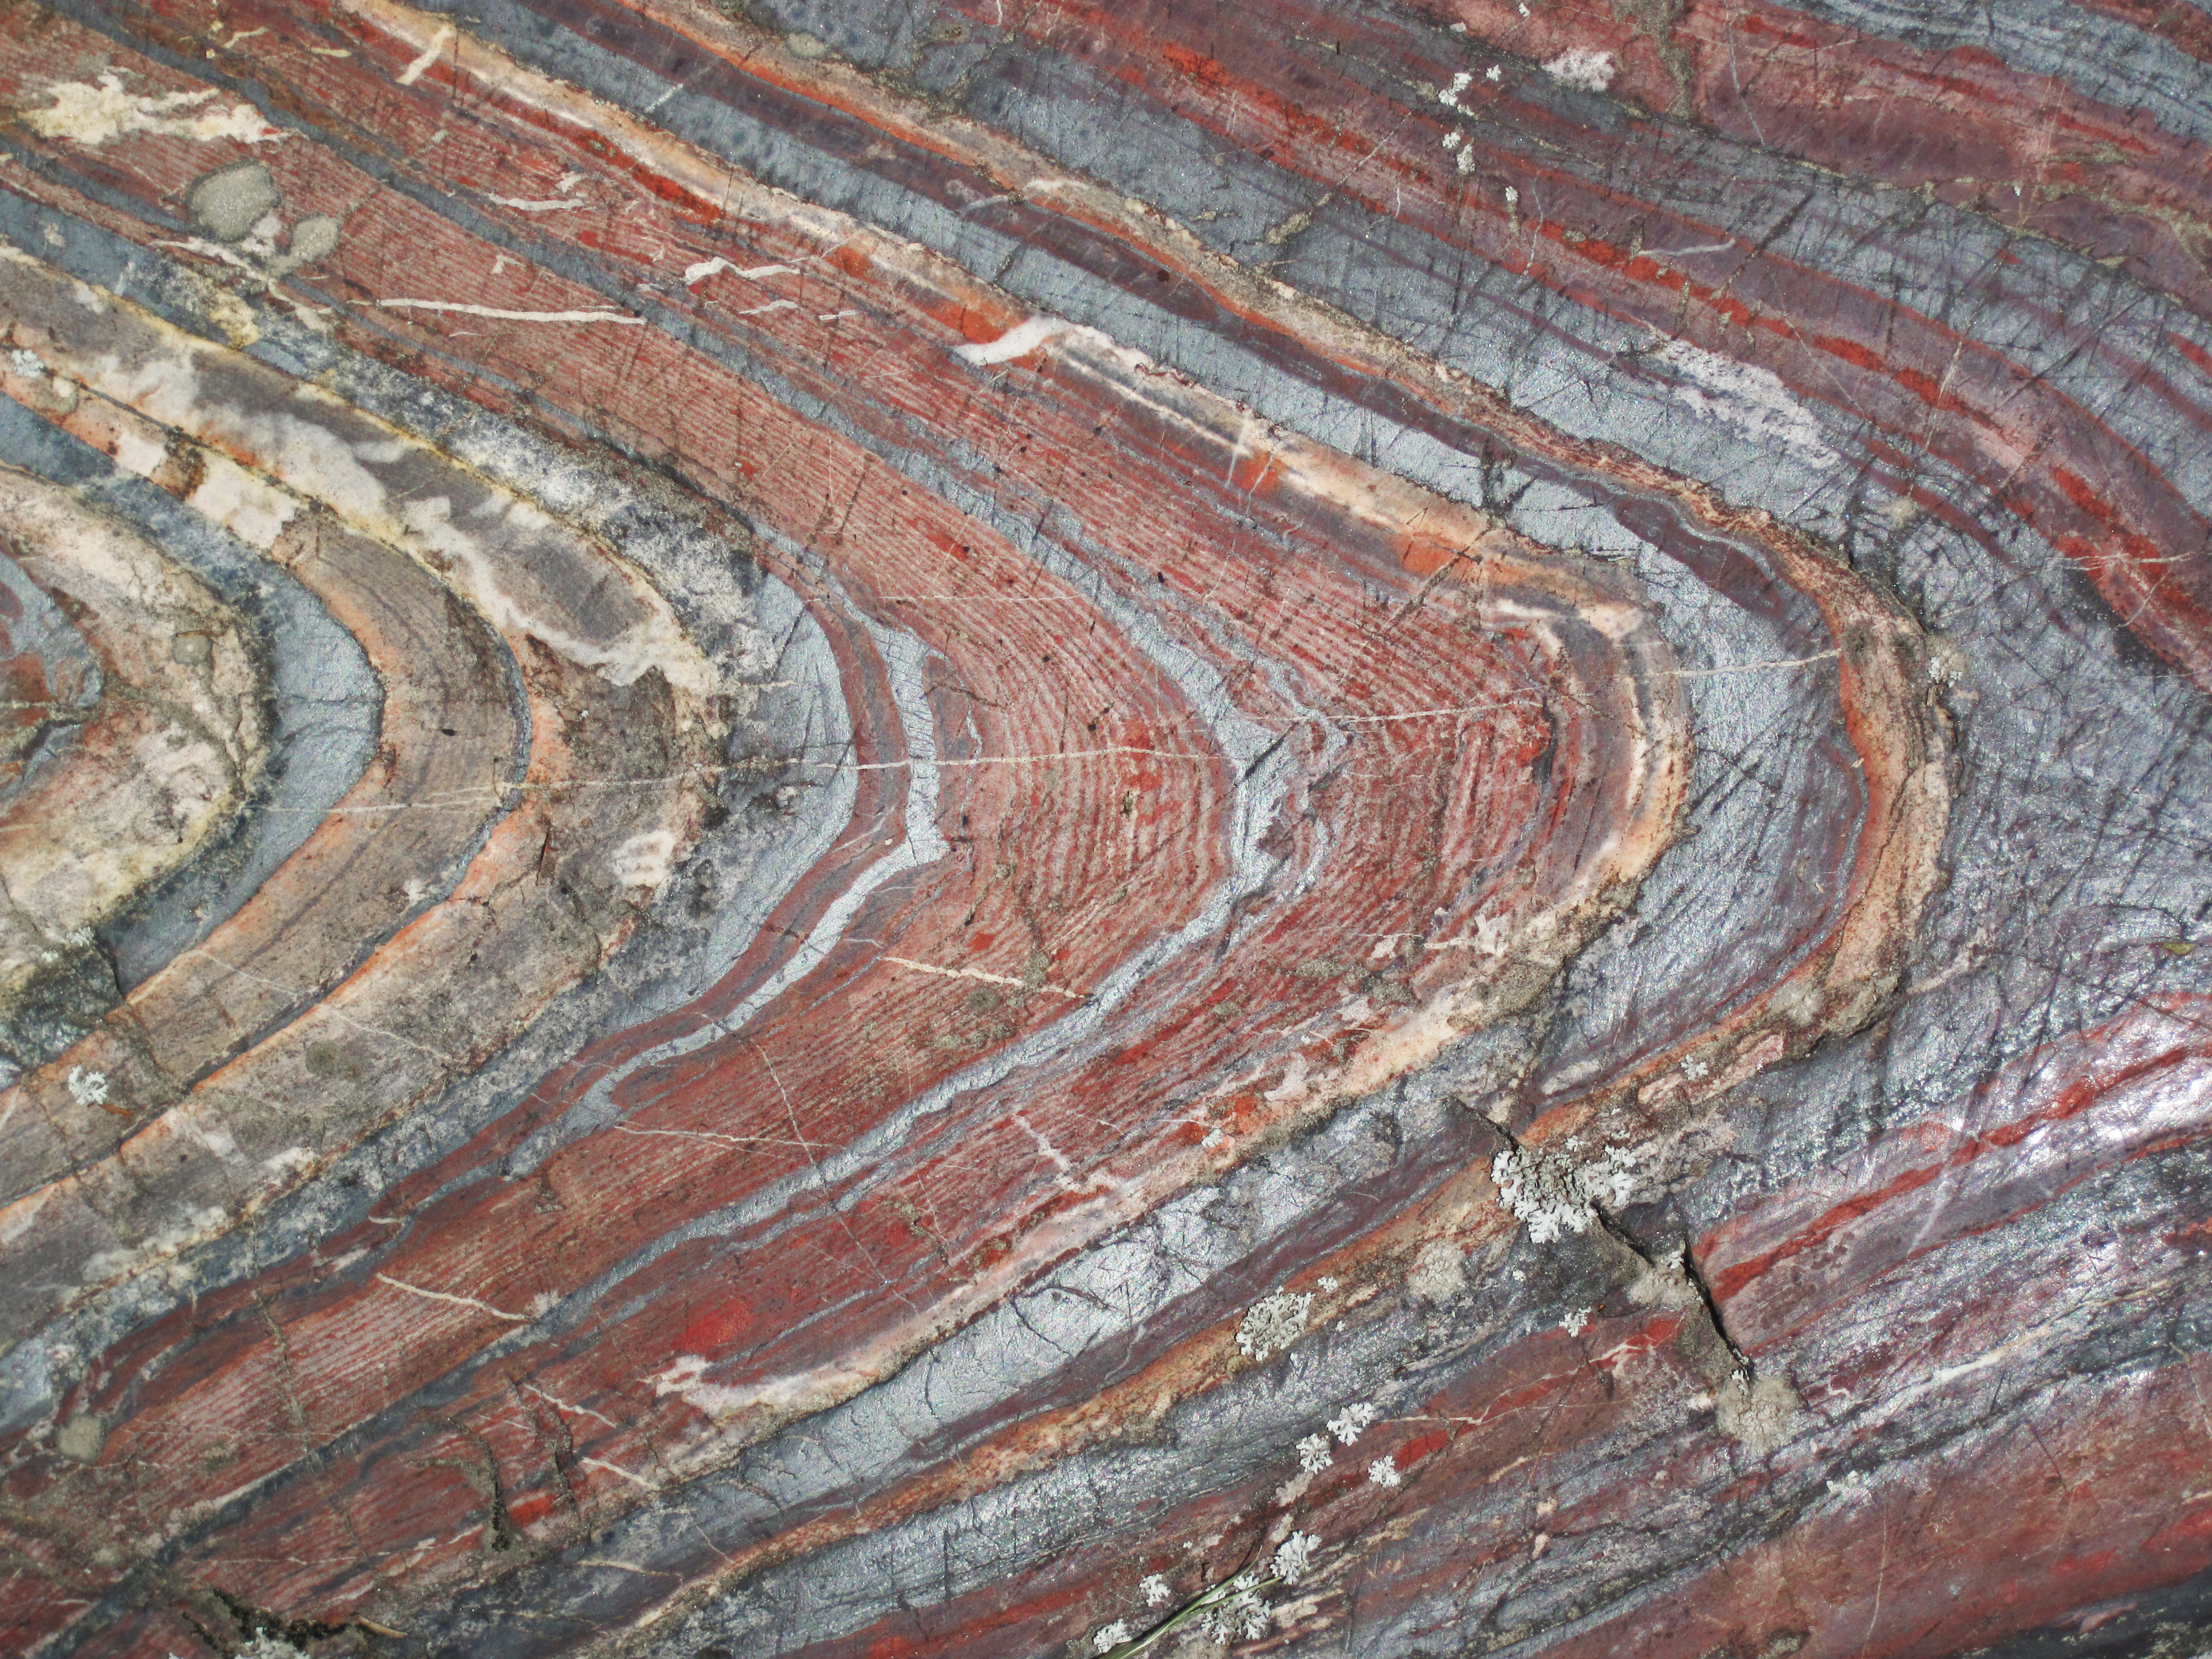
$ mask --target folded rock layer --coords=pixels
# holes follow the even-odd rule
[[[2008,9],[1249,5],[491,0],[463,11],[370,0],[65,0],[0,19],[0,510],[10,707],[0,807],[7,1077],[0,1093],[0,1626],[27,1655],[762,1655],[2167,1652],[2212,1613],[2203,1455],[2209,848],[2212,34],[2119,3]],[[306,737],[312,685],[356,721]]]

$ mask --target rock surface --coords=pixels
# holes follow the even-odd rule
[[[2212,22],[2194,3],[1309,0],[55,0],[0,15],[0,1632],[37,1656],[1358,1655],[2197,1655],[2212,1628]]]

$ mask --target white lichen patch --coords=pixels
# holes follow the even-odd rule
[[[1490,1173],[1505,1206],[1528,1228],[1533,1243],[1551,1243],[1565,1231],[1584,1232],[1595,1218],[1594,1209],[1580,1192],[1575,1171],[1561,1161],[1506,1147],[1494,1155]]]
[[[1249,1310],[1239,1327],[1237,1341],[1243,1355],[1256,1363],[1263,1363],[1277,1352],[1287,1347],[1304,1330],[1314,1298],[1313,1294],[1279,1292],[1259,1301]]]
[[[45,108],[23,112],[24,123],[42,137],[97,147],[126,136],[139,134],[205,141],[231,139],[256,144],[283,137],[249,105],[214,106],[216,88],[158,94],[135,94],[127,89],[119,73],[110,70],[101,72],[98,82],[63,82],[46,88],[52,102]]]
[[[1532,1243],[1550,1243],[1566,1232],[1583,1233],[1595,1221],[1599,1202],[1617,1209],[1626,1203],[1635,1192],[1634,1155],[1627,1147],[1611,1147],[1599,1158],[1580,1165],[1561,1156],[1540,1150],[1508,1148],[1501,1149],[1492,1158],[1491,1176],[1506,1207],[1528,1227]]]
[[[1318,1536],[1293,1531],[1277,1549],[1273,1559],[1274,1573],[1285,1585],[1295,1586],[1310,1570],[1313,1554],[1320,1542]]]
[[[1164,1576],[1155,1572],[1141,1581],[1139,1589],[1148,1607],[1158,1607],[1164,1605],[1172,1598],[1172,1592]]]
[[[1095,1653],[1103,1654],[1131,1639],[1132,1632],[1127,1621],[1117,1620],[1098,1629],[1093,1635],[1092,1644]]]
[[[1206,1613],[1201,1626],[1217,1643],[1238,1639],[1255,1640],[1267,1633],[1272,1621],[1270,1606],[1259,1593],[1260,1576],[1250,1572],[1238,1575],[1227,1587],[1229,1594]]]
[[[66,1077],[66,1086],[72,1100],[79,1106],[105,1105],[109,1100],[110,1080],[104,1073],[73,1066]]]
[[[1541,65],[1547,73],[1563,84],[1595,93],[1607,92],[1618,71],[1617,61],[1612,53],[1583,47],[1570,48]]]
[[[1578,1335],[1585,1328],[1594,1311],[1591,1308],[1584,1307],[1571,1310],[1560,1322],[1560,1328],[1570,1335]]]
[[[1385,1488],[1397,1487],[1401,1482],[1402,1478],[1393,1460],[1388,1456],[1373,1460],[1368,1466],[1367,1470],[1370,1483]]]
[[[1601,1203],[1615,1209],[1625,1206],[1633,1196],[1637,1182],[1633,1174],[1634,1155],[1627,1147],[1616,1146],[1607,1149],[1601,1161],[1583,1167],[1579,1172],[1580,1183],[1593,1203]]]
[[[1357,1401],[1347,1405],[1338,1417],[1328,1420],[1327,1429],[1340,1443],[1348,1446],[1355,1443],[1362,1432],[1376,1420],[1379,1415],[1378,1408],[1372,1402]]]
[[[1304,1437],[1297,1443],[1301,1468],[1310,1474],[1328,1469],[1333,1459],[1333,1449],[1328,1435],[1316,1433]]]

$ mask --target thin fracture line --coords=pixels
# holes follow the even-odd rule
[[[1675,670],[1675,678],[1705,678],[1762,670],[1802,666],[1836,659],[1840,655],[1840,649],[1832,649],[1805,658],[1731,665],[1701,670]]]

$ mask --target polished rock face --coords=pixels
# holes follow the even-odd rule
[[[1571,5],[1508,0],[58,0],[0,16],[0,1632],[24,1655],[864,1656],[2197,1654],[2212,1618],[2212,23],[2191,0]]]

